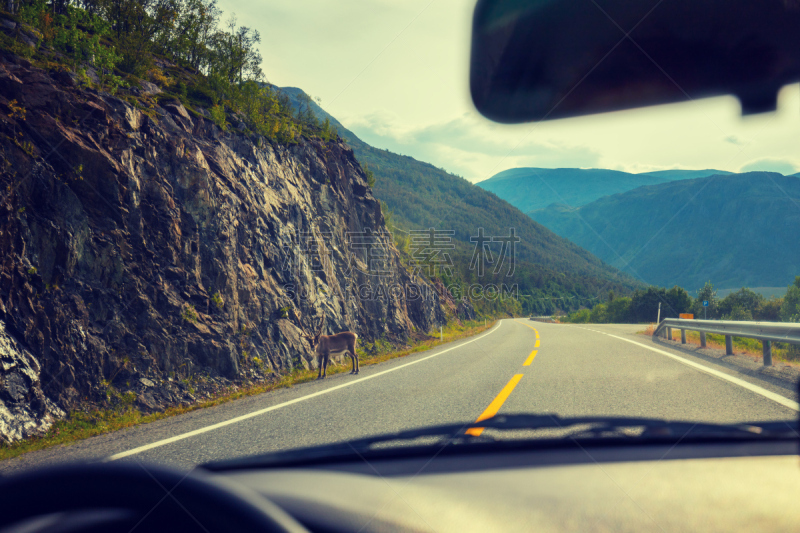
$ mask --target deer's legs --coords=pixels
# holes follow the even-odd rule
[[[323,368],[325,363],[325,359],[324,355],[320,354],[319,356],[318,354],[318,378],[316,379],[323,379]]]
[[[358,373],[356,361],[356,357],[352,352],[348,351],[347,354],[351,359],[352,361],[352,369],[351,374],[356,374]]]
[[[351,354],[353,359],[354,369],[354,373],[358,375],[360,368],[360,364],[358,356],[356,352],[356,341],[354,340],[349,348]]]
[[[327,372],[327,368],[329,361],[329,354],[326,353],[323,357],[322,378],[323,379],[327,378],[326,377]]]

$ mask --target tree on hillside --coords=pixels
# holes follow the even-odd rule
[[[765,300],[763,296],[747,288],[743,288],[730,294],[721,300],[718,306],[718,310],[723,319],[734,320],[752,320],[759,312]]]
[[[661,317],[665,318],[666,306],[663,305],[666,300],[666,289],[651,286],[643,290],[639,289],[635,291],[631,300],[630,309],[630,315],[634,322],[654,322],[658,315],[658,309],[659,303],[662,303],[662,310]]]
[[[327,141],[337,140],[338,132],[330,122],[320,123],[308,104],[298,119],[288,95],[262,82],[261,56],[256,47],[260,40],[259,32],[237,25],[235,17],[231,17],[224,28],[219,27],[220,12],[214,0],[15,0],[5,5],[19,12],[21,21],[37,29],[42,35],[42,42],[35,54],[50,64],[59,63],[78,73],[93,69],[99,79],[99,87],[112,93],[121,87],[136,87],[144,78],[157,83],[168,98],[178,97],[189,110],[197,106],[208,110],[213,122],[223,130],[228,128],[228,113],[237,113],[236,127],[244,126],[247,134],[254,133],[282,143],[296,143],[300,137],[318,138]]]
[[[630,318],[635,322],[654,322],[658,316],[659,302],[661,306],[660,318],[678,318],[679,314],[686,312],[691,308],[691,298],[683,288],[676,286],[668,291],[664,288],[650,286],[646,289],[635,291],[630,304]]]
[[[741,321],[753,321],[753,316],[750,310],[746,308],[739,305],[734,305],[727,314],[723,314],[722,317],[723,320]]]
[[[255,45],[260,43],[260,36],[258,31],[245,27],[237,27],[236,17],[232,15],[226,24],[227,31],[219,32],[212,38],[214,57],[212,69],[220,74],[230,84],[237,84],[249,79],[260,80],[263,76],[260,66],[262,58]]]
[[[590,321],[591,311],[588,309],[581,309],[567,316],[566,321],[574,323],[589,323]]]
[[[221,14],[215,0],[183,0],[175,11],[175,17],[172,24],[162,33],[154,44],[156,53],[168,57],[177,63],[181,63],[206,74],[213,60],[210,44],[218,31],[218,24]]]
[[[601,303],[594,306],[590,313],[589,321],[592,323],[609,323],[608,308],[607,304]]]
[[[676,317],[680,314],[690,312],[692,307],[692,299],[686,290],[676,285],[665,293],[668,309],[667,314],[664,313],[663,304],[662,307],[662,317],[670,316],[674,313]]]
[[[248,80],[260,80],[263,76],[260,66],[262,58],[256,47],[260,40],[259,32],[243,26],[237,26],[236,16],[229,17],[224,29],[219,29],[218,23],[221,13],[214,0],[80,0],[81,6],[89,12],[100,16],[110,24],[115,40],[123,56],[120,67],[127,72],[140,76],[151,67],[152,53],[165,57],[179,64],[191,67],[219,80],[218,85],[227,86],[243,83]]]
[[[151,55],[157,42],[169,41],[169,33],[184,4],[181,0],[80,0],[83,7],[105,19],[109,24],[123,58],[120,67],[127,72],[141,76],[151,65]]]
[[[716,296],[716,292],[713,287],[712,283],[709,281],[698,291],[698,295],[694,302],[693,309],[694,314],[699,320],[707,316],[709,319],[718,318],[718,301]],[[709,303],[708,307],[704,309],[703,305],[703,301],[708,301]]]
[[[631,321],[630,310],[631,298],[625,297],[620,298],[616,298],[608,304],[608,311],[607,309],[608,321],[611,323],[626,323]]]
[[[776,298],[772,298],[763,302],[763,303],[754,315],[754,319],[764,321],[780,321],[781,310],[783,303],[783,298]]]
[[[783,321],[800,322],[800,276],[796,276],[794,283],[789,286],[781,307],[781,318]]]

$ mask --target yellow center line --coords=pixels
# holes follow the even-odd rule
[[[481,415],[477,418],[476,423],[477,423],[495,416],[503,404],[509,396],[523,376],[523,374],[516,374],[506,385]],[[483,427],[475,427],[467,429],[466,434],[474,436],[480,436],[484,429]]]
[[[528,324],[523,323],[516,320],[515,321],[515,322],[528,327],[532,329],[535,333],[537,339],[539,339],[539,333],[537,329],[532,326],[531,326]]]
[[[525,322],[519,322],[519,320],[518,319],[514,319],[514,321],[520,324],[524,325],[533,329],[536,329],[534,328]]]
[[[533,350],[529,356],[525,361],[522,366],[530,366],[530,365],[533,361],[537,353],[537,350]]]
[[[534,347],[535,348],[539,348],[540,346],[540,341],[541,340],[537,339],[535,344]]]

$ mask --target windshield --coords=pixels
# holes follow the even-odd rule
[[[0,225],[0,472],[78,460],[146,460],[182,467],[408,431],[390,443],[543,439],[653,438],[766,436],[796,427],[800,370],[800,160],[797,156],[799,87],[787,85],[779,94],[777,111],[742,118],[735,97],[687,98],[676,104],[520,125],[496,124],[481,115],[472,102],[469,85],[473,1],[284,1],[192,0],[129,2],[33,0],[13,3],[0,16],[0,112],[2,116]],[[413,434],[431,426],[446,426],[448,431]]]

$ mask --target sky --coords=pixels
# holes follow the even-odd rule
[[[742,118],[738,102],[731,96],[593,116],[518,125],[500,125],[481,117],[472,103],[468,88],[468,63],[473,0],[217,0],[226,17],[235,12],[239,24],[260,31],[263,68],[267,80],[276,85],[298,87],[321,101],[321,106],[364,141],[377,147],[417,158],[477,183],[501,171],[514,167],[576,168],[602,168],[638,172],[678,168],[738,171],[764,170],[790,174],[800,171],[800,85],[786,86],[780,94],[778,112]]]

